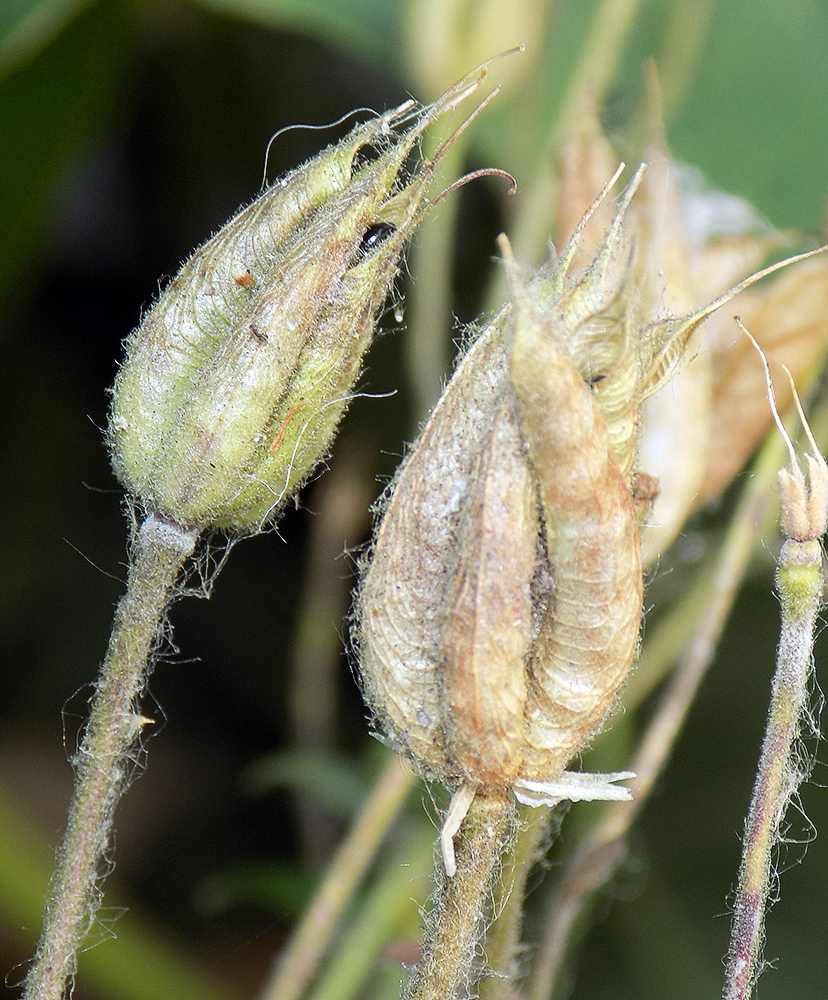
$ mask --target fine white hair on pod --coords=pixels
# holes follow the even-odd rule
[[[265,190],[268,185],[267,177],[269,156],[273,143],[280,137],[290,131],[301,129],[312,131],[324,131],[339,126],[349,119],[363,112],[376,117],[380,117],[379,113],[366,106],[361,106],[345,113],[337,119],[327,123],[312,124],[306,123],[294,123],[282,127],[270,136],[265,149],[261,190]],[[411,101],[407,103],[412,105],[416,102]]]

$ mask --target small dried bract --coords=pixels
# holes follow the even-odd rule
[[[327,451],[374,333],[378,312],[396,277],[401,251],[421,218],[437,157],[410,167],[411,154],[425,129],[481,87],[487,73],[485,65],[464,78],[433,104],[420,109],[411,101],[356,127],[342,140],[280,180],[239,213],[187,261],[126,343],[126,357],[114,386],[109,431],[113,465],[130,496],[144,508],[180,524],[245,532],[257,530],[284,504]]]
[[[771,376],[767,355],[740,318],[736,317],[736,323],[759,354],[762,361],[772,416],[785,442],[790,457],[790,468],[779,471],[781,509],[780,524],[789,542],[804,545],[819,541],[825,533],[828,522],[828,465],[815,440],[812,431],[803,411],[792,373],[783,365],[790,388],[811,452],[805,456],[808,472],[807,479],[796,453],[796,449],[779,416],[776,391]],[[821,566],[821,559],[817,559],[814,564]]]

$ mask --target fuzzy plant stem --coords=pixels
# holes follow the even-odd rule
[[[809,715],[808,702],[816,617],[822,602],[823,585],[821,540],[828,524],[828,464],[819,449],[804,414],[792,378],[787,368],[796,407],[811,449],[805,457],[806,474],[776,408],[773,385],[767,359],[738,317],[736,321],[760,352],[766,375],[771,410],[790,455],[790,467],[778,472],[781,503],[780,523],[786,538],[777,564],[776,587],[780,599],[781,627],[769,714],[745,830],[723,994],[725,1000],[748,1000],[759,975],[765,913],[770,901],[772,851],[781,838],[781,828],[788,806],[803,780],[807,777],[812,763],[800,746],[800,731],[805,724],[818,736],[818,721]]]
[[[109,647],[100,673],[82,744],[73,761],[77,778],[66,831],[50,887],[43,932],[24,990],[24,1000],[61,1000],[74,978],[78,951],[93,923],[98,900],[97,885],[110,839],[114,809],[135,767],[135,746],[144,721],[136,705],[151,671],[153,650],[160,637],[165,614],[180,570],[194,548],[199,532],[183,529],[151,514],[138,530],[131,555],[126,593],[117,606]]]
[[[473,800],[459,833],[455,839],[456,873],[450,878],[443,873],[441,857],[435,862],[439,867],[439,885],[436,903],[429,916],[422,957],[408,985],[404,1000],[457,1000],[468,995],[472,985],[481,974],[480,959],[486,920],[490,913],[493,888],[501,872],[501,860],[510,843],[517,808],[505,794],[478,795]]]
[[[798,740],[807,709],[814,626],[822,592],[821,549],[817,540],[800,542],[790,539],[783,546],[777,573],[777,587],[781,603],[782,624],[768,721],[746,826],[728,958],[724,1000],[748,1000],[759,973],[764,919],[771,882],[771,855],[789,802],[809,770],[808,763],[798,752]]]
[[[488,966],[493,974],[480,982],[480,1000],[507,1000],[515,995],[515,984],[520,977],[521,936],[528,878],[547,846],[553,838],[550,821],[551,808],[518,806],[518,822],[519,832],[503,863],[503,875],[500,888],[495,898],[497,917],[487,937],[486,948]]]

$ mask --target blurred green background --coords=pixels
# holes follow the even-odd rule
[[[670,142],[676,157],[700,168],[711,184],[749,198],[775,226],[823,230],[828,180],[828,5],[815,0],[488,1],[418,0],[5,0],[0,6],[0,388],[2,543],[0,600],[0,966],[12,997],[39,930],[39,913],[72,782],[69,764],[124,573],[126,528],[101,435],[122,340],[182,260],[260,187],[267,138],[284,124],[331,122],[356,106],[382,110],[413,95],[426,101],[484,57],[523,40],[527,54],[492,71],[508,78],[506,91],[471,129],[464,167],[503,166],[527,189],[551,167],[563,96],[598,28],[615,41],[595,65],[606,74],[604,121],[623,155],[634,157],[640,131],[643,62],[655,56],[663,79]],[[309,487],[272,534],[236,545],[209,601],[185,600],[172,613],[178,652],[160,664],[151,685],[153,730],[147,771],[118,808],[115,874],[106,883],[101,938],[119,912],[117,937],[82,955],[77,999],[252,997],[310,893],[326,854],[380,763],[341,644],[352,559],[340,553],[368,537],[367,509],[415,433],[423,393],[411,389],[411,363],[432,361],[389,314],[361,384],[372,395],[399,390],[395,397],[355,402],[331,459],[334,499],[324,493],[327,475]],[[685,998],[717,995],[729,928],[728,903],[767,699],[777,621],[770,554],[758,563],[670,768],[633,837],[631,860],[604,896],[572,971],[573,994],[581,998]],[[802,802],[810,821],[791,813],[791,845],[781,854],[782,898],[769,917],[767,958],[780,960],[760,983],[763,1000],[824,996],[828,849],[813,831],[828,827],[825,766],[819,762]],[[451,316],[468,323],[483,309],[497,234],[517,211],[491,179],[455,195]],[[267,170],[271,179],[343,134],[341,126],[328,132],[293,129],[274,142]],[[302,730],[300,628],[310,632],[328,666],[307,665],[321,709],[317,748]],[[387,955],[358,997],[390,997],[400,968]],[[252,794],[249,768],[273,751],[281,751],[267,794]],[[708,551],[728,510],[728,499],[689,530]],[[319,613],[302,602],[309,580],[332,585]],[[693,573],[678,554],[661,568],[680,584]],[[318,541],[326,507],[351,513]],[[417,927],[414,903],[391,937],[403,938]],[[429,822],[417,792],[407,822],[421,828]],[[561,849],[575,841],[579,821],[574,811],[563,829]],[[451,352],[450,317],[440,347]]]

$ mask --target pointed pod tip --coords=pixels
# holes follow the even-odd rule
[[[737,315],[734,320],[742,331],[749,339],[759,354],[764,368],[770,406],[774,420],[783,438],[789,454],[790,468],[780,470],[779,477],[781,500],[781,525],[784,533],[790,538],[800,542],[812,541],[822,537],[828,523],[828,465],[817,445],[802,406],[792,375],[787,367],[783,366],[789,380],[797,412],[812,451],[805,456],[808,472],[807,482],[793,443],[779,415],[767,355]]]

